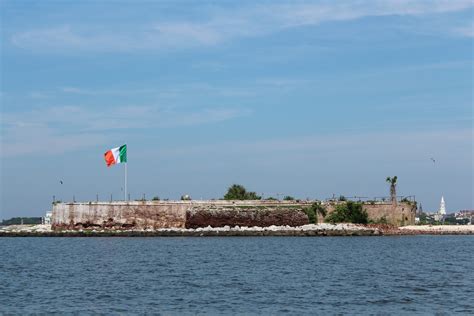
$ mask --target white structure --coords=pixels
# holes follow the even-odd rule
[[[438,214],[442,215],[446,215],[446,209],[445,205],[444,196],[442,196],[440,206],[440,210],[439,208]]]
[[[45,224],[50,225],[51,223],[52,216],[52,212],[47,212],[45,216],[44,218],[43,216],[43,224]]]

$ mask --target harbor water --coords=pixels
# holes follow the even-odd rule
[[[323,237],[317,238],[271,237],[150,238],[0,238],[0,314],[56,313],[155,314],[395,314],[474,314],[474,236],[393,236],[389,237]]]

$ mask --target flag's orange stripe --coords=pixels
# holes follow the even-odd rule
[[[116,163],[116,162],[113,155],[112,151],[108,150],[110,151],[107,151],[104,155],[105,161],[108,167],[109,167],[114,164]]]

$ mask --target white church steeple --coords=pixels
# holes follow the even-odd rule
[[[440,208],[438,212],[441,215],[446,215],[446,208],[444,198],[444,196],[442,196],[440,206]]]

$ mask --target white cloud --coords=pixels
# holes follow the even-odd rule
[[[417,159],[428,160],[434,153],[433,151],[436,147],[436,152],[444,152],[439,147],[439,143],[448,144],[454,148],[461,143],[466,144],[472,141],[472,134],[470,129],[460,128],[458,129],[447,129],[434,131],[401,129],[394,131],[389,130],[382,132],[378,131],[348,130],[336,133],[326,133],[319,135],[309,135],[305,136],[260,140],[249,142],[237,142],[195,146],[178,147],[165,149],[160,148],[160,155],[173,156],[190,156],[211,153],[225,152],[232,155],[236,153],[243,154],[251,152],[256,156],[265,158],[270,157],[286,157],[290,159],[302,158],[306,160],[316,158],[323,160],[328,156],[334,156],[341,153],[341,158],[350,160],[355,159],[356,154],[370,155],[375,159],[380,156],[391,156],[395,160]],[[346,156],[346,152],[351,154]]]
[[[406,15],[418,16],[428,14],[440,14],[458,11],[470,8],[474,5],[471,0],[460,0],[456,1],[446,0],[423,1],[419,0],[386,0],[379,1],[324,2],[317,4],[309,3],[256,5],[232,10],[219,9],[203,15],[210,17],[199,22],[179,21],[166,21],[135,26],[124,31],[107,31],[89,26],[76,26],[64,25],[58,27],[24,31],[12,35],[11,40],[16,46],[27,49],[43,51],[86,51],[101,52],[105,51],[120,52],[139,51],[148,50],[153,51],[180,48],[215,45],[221,42],[243,37],[254,37],[276,32],[283,29],[301,26],[317,25],[325,22],[353,20],[373,16]],[[472,34],[472,30],[460,29],[459,33]]]
[[[192,23],[162,23],[154,26],[154,28],[157,32],[156,36],[162,37],[160,39],[168,45],[178,45],[183,42],[198,44],[211,45],[221,41],[221,35],[218,30],[209,25]]]
[[[123,88],[101,89],[95,89],[74,87],[68,86],[70,87],[65,87],[59,88],[59,91],[66,94],[87,95],[93,96],[108,95],[113,95],[118,96],[140,94],[138,95],[147,94],[153,94],[157,96],[168,96],[168,97],[173,95],[173,91],[154,88],[141,88],[137,89],[131,88]]]
[[[36,153],[51,154],[69,151],[104,143],[112,131],[131,129],[145,129],[193,126],[214,123],[229,120],[250,114],[250,110],[225,107],[216,107],[192,111],[179,111],[148,106],[135,106],[108,108],[104,108],[100,110],[91,110],[76,106],[63,106],[44,109],[36,109],[28,112],[16,113],[5,113],[2,117],[2,144],[0,152],[0,156],[15,156],[30,153]]]
[[[90,147],[95,145],[102,144],[106,141],[106,137],[98,133],[92,133],[64,134],[59,132],[52,127],[36,125],[26,125],[20,122],[15,129],[7,128],[2,139],[2,143],[0,147],[0,157],[8,157],[19,156],[29,154],[40,154],[44,155],[68,152]]]

